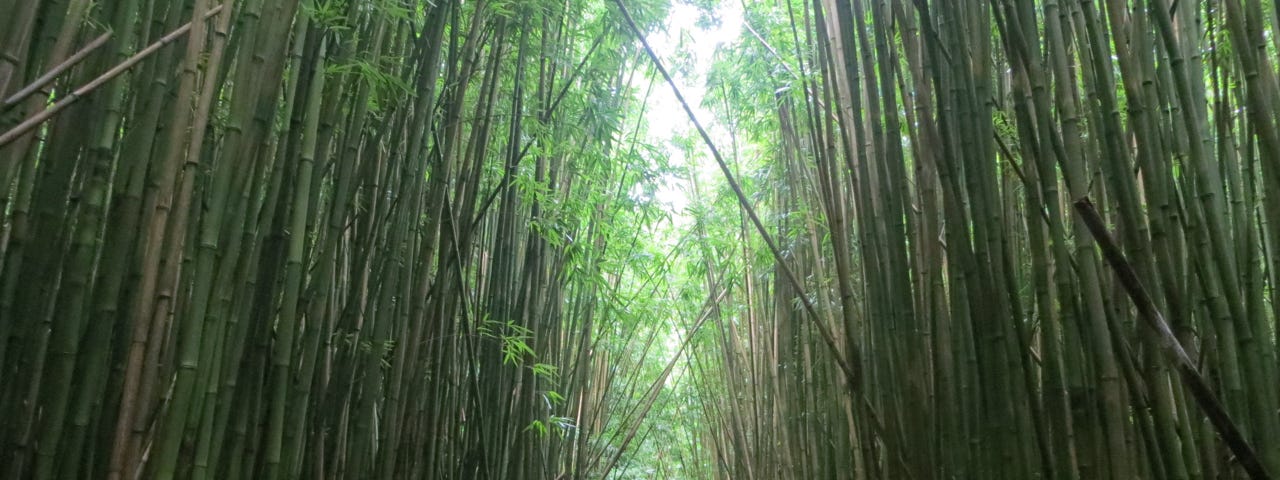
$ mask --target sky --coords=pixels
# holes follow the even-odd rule
[[[705,91],[705,81],[717,48],[738,38],[743,26],[743,14],[740,2],[722,1],[715,9],[721,20],[720,24],[709,29],[700,28],[696,25],[699,13],[697,8],[674,0],[664,30],[649,34],[648,41],[669,71],[683,39],[684,46],[694,58],[694,67],[688,76],[672,71],[673,77],[700,122],[714,135],[718,123],[712,113],[701,106]],[[668,86],[660,76],[655,77],[656,85],[646,112],[648,126],[649,144],[665,146],[672,155],[671,165],[682,165],[685,161],[680,151],[671,141],[677,134],[682,135],[694,127]],[[688,205],[687,180],[666,176],[657,193],[658,200],[666,205],[678,226],[687,225],[690,220],[685,210]],[[708,155],[699,157],[701,163],[695,171],[704,174],[717,171]],[[725,145],[716,145],[723,150]]]

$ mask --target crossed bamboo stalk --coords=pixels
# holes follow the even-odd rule
[[[1261,480],[1270,478],[1256,454],[1218,399],[1172,331],[1142,284],[1136,272],[1108,231],[1105,222],[1087,196],[1074,202],[1074,206],[1097,242],[1106,260],[1114,271],[1120,283],[1136,306],[1140,318],[1159,335],[1158,342],[1162,351],[1177,370],[1184,384],[1210,421],[1215,430],[1252,480]]]
[[[162,48],[178,40],[190,31],[192,23],[188,22],[162,37],[109,70],[71,92],[51,106],[32,115],[17,125],[0,135],[0,147],[8,145],[41,125],[98,88],[132,68]],[[96,38],[75,54],[5,100],[0,108],[8,109],[35,93],[40,91],[64,72],[77,64],[110,39],[112,32],[106,32]],[[205,12],[203,20],[207,21],[223,10],[223,5],[218,5]]]

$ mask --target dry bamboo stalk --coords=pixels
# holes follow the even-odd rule
[[[6,145],[32,130],[106,83],[130,69],[163,47],[175,41],[184,35],[190,30],[192,25],[188,22],[160,39],[96,78],[73,91],[66,97],[49,108],[37,113],[0,136],[0,146]],[[221,11],[224,7],[220,5],[206,12],[204,19],[207,20]]]
[[[77,64],[98,48],[104,44],[112,37],[114,32],[109,31],[100,35],[76,53],[27,86],[5,100],[3,106],[8,107],[16,104],[31,95],[39,91],[49,83],[56,79],[59,75]]]

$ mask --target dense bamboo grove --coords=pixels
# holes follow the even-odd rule
[[[0,0],[0,439],[0,478],[484,478],[1217,479],[1280,476],[1280,359],[1277,355],[1280,275],[1280,10],[1259,0],[771,0],[767,1],[151,0]],[[697,56],[699,35],[724,22],[740,32],[710,59]],[[661,33],[667,14],[698,15],[696,31]],[[701,102],[668,110],[672,88]],[[677,125],[675,138],[658,138],[655,121]],[[656,51],[646,38],[675,35]]]
[[[53,0],[3,3],[3,112],[0,169],[4,215],[1,344],[4,478],[543,478],[603,470],[602,428],[613,417],[609,367],[636,348],[600,338],[657,307],[647,300],[622,320],[608,310],[645,291],[623,278],[649,278],[655,265],[625,260],[660,215],[627,193],[645,182],[650,156],[637,149],[631,97],[641,80],[628,38],[606,4],[268,0],[186,2]]]
[[[783,261],[802,272],[807,284],[798,287],[746,250],[741,257],[752,273],[734,295],[746,311],[700,354],[715,359],[700,391],[734,391],[716,402],[707,433],[724,453],[723,476],[738,478],[1260,478],[1280,472],[1280,415],[1276,327],[1277,165],[1276,8],[1256,1],[837,1],[747,5],[746,30],[737,44],[723,51],[708,86],[735,139],[752,147],[760,198],[774,214],[775,234],[790,246]],[[1156,325],[1144,323],[1072,204],[1085,196],[1099,206],[1131,267],[1193,366],[1181,371]],[[1191,380],[1205,381],[1242,435],[1237,449],[1221,441]],[[836,353],[822,347],[821,324],[845,340]],[[795,304],[801,294],[822,305],[815,319]],[[854,376],[833,367],[840,354],[856,366]]]

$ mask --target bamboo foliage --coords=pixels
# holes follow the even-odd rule
[[[590,318],[634,293],[630,287],[603,295],[606,274],[651,275],[627,265],[605,269],[605,245],[626,243],[636,232],[606,226],[628,201],[624,193],[651,180],[605,162],[618,142],[633,143],[638,132],[624,129],[631,92],[634,60],[603,6],[572,3],[299,1],[90,2],[77,0],[4,4],[3,75],[3,197],[1,338],[4,474],[16,478],[550,478],[561,473],[585,478],[605,431],[576,426],[605,422],[608,356],[595,346],[614,329]],[[575,241],[581,236],[600,248],[586,251]]]

